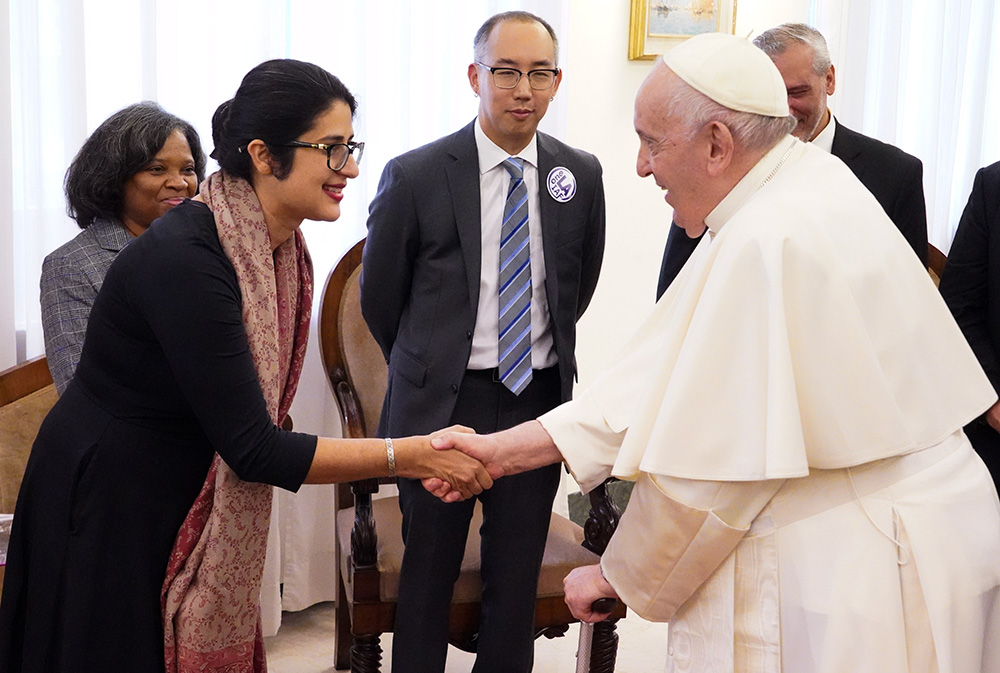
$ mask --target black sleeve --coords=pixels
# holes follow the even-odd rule
[[[922,163],[915,157],[910,161],[906,162],[907,174],[902,177],[895,203],[890,212],[891,218],[918,256],[924,266],[927,266],[928,256],[928,242],[926,209],[922,179]]]
[[[659,299],[676,277],[699,243],[704,233],[694,238],[688,237],[686,231],[675,223],[671,223],[663,255],[657,289],[656,299]]]
[[[371,204],[367,225],[368,234],[363,253],[363,261],[360,282],[360,300],[363,317],[388,362],[396,338],[402,316],[410,297],[414,263],[419,247],[419,225],[413,191],[410,181],[398,159],[393,159],[385,166],[376,195]]]
[[[989,316],[991,273],[997,273],[996,269],[990,269],[991,247],[991,227],[1000,227],[996,201],[1000,193],[1000,179],[988,186],[984,169],[977,173],[969,200],[961,218],[940,283],[940,290],[948,306],[995,389],[1000,390],[1000,368],[996,350],[990,337]],[[1000,172],[994,171],[995,177],[1000,178]],[[989,204],[993,200],[992,212]]]
[[[273,424],[266,408],[242,320],[242,299],[234,270],[213,234],[207,237],[160,235],[153,245],[137,246],[135,262],[142,272],[133,274],[133,283],[128,294],[134,310],[145,319],[164,355],[179,388],[217,453],[243,480],[269,483],[293,491],[301,485],[312,462],[316,444],[315,436],[283,431]]]
[[[602,168],[597,158],[593,156],[593,163],[595,164],[596,180],[591,210],[588,218],[587,235],[584,245],[578,303],[576,317],[578,321],[588,307],[596,289],[602,265],[606,236],[606,210]]]

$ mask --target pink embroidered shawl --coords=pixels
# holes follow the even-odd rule
[[[179,532],[169,562],[161,596],[167,673],[263,673],[266,669],[260,624],[259,595],[267,542],[273,486],[241,481],[216,453],[205,482]],[[258,198],[248,182],[216,172],[200,185],[201,196],[213,211],[222,247],[235,269],[243,300],[243,315],[249,346],[271,418],[277,424],[286,417],[301,373],[311,315],[313,280],[311,262],[300,231],[272,252],[268,232]]]

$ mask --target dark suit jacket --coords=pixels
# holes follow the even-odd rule
[[[922,164],[920,160],[893,146],[853,131],[838,123],[835,132],[831,153],[840,158],[874,196],[926,266],[928,248],[926,211],[922,179]]]
[[[996,390],[1000,391],[1000,161],[980,170],[975,177],[972,191],[956,232],[940,282],[940,291],[986,374]],[[1000,485],[1000,436],[982,418],[966,427],[969,438],[990,469],[995,481]]]
[[[970,344],[995,389],[1000,390],[1000,271],[1000,161],[978,171],[969,200],[961,218],[940,283],[941,293]]]
[[[851,130],[837,122],[831,153],[841,159],[872,194],[907,240],[925,266],[927,262],[927,236],[926,211],[922,180],[922,164],[920,160],[893,146]],[[700,238],[690,239],[678,226],[671,226],[665,248],[657,290],[657,297],[661,296],[676,276],[695,248]]]
[[[456,397],[468,364],[479,298],[481,247],[479,164],[473,122],[459,131],[394,159],[387,164],[370,210],[361,281],[362,312],[388,363],[388,385],[379,428],[381,435],[427,433],[450,423]],[[576,322],[587,307],[595,289],[603,256],[605,229],[605,206],[601,167],[595,156],[572,148],[547,135],[538,132],[539,201],[546,274],[546,290],[559,369],[562,401],[570,399],[576,371],[575,355]],[[555,201],[545,187],[545,179],[552,167],[567,167],[577,179],[577,194],[565,204]]]

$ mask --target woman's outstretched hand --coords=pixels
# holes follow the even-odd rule
[[[448,484],[451,501],[469,498],[492,486],[493,480],[486,468],[478,461],[458,451],[435,450],[431,443],[434,437],[442,433],[453,435],[474,432],[468,428],[454,426],[433,435],[393,438],[391,446],[387,440],[370,438],[354,439],[317,438],[316,450],[304,483],[317,484],[340,483],[389,475],[415,479],[434,479],[435,483]]]

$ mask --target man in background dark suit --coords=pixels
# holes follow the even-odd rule
[[[457,423],[485,432],[501,430],[534,418],[570,398],[575,377],[576,322],[593,296],[603,255],[605,211],[601,166],[595,157],[535,131],[561,81],[555,33],[545,21],[527,12],[509,12],[492,17],[479,29],[474,42],[475,62],[468,66],[469,83],[480,100],[478,118],[458,132],[389,161],[370,209],[361,283],[362,313],[388,361],[388,385],[378,432],[384,437],[430,432]],[[483,495],[482,558],[483,602],[475,671],[531,671],[535,593],[553,500],[560,480],[560,466],[550,466],[498,482]],[[396,670],[443,672],[446,658],[448,609],[464,550],[475,500],[445,505],[424,490],[418,481],[399,480],[405,547],[391,656]],[[507,297],[508,288],[520,288],[515,298]]]
[[[787,91],[789,109],[799,121],[792,134],[806,142],[811,142],[841,159],[874,196],[906,239],[925,266],[927,262],[927,237],[926,212],[922,181],[922,165],[920,160],[893,146],[848,129],[836,120],[827,106],[827,97],[835,92],[835,72],[823,34],[804,24],[784,24],[760,34],[753,42],[769,55],[782,75]],[[658,298],[674,279],[701,238],[691,239],[678,226],[671,226],[666,244],[657,291]]]

